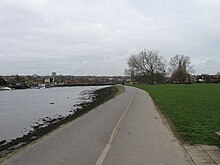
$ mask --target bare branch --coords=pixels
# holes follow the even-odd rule
[[[137,73],[141,73],[143,76],[147,76],[152,84],[153,82],[154,84],[154,75],[160,73],[164,73],[165,69],[165,66],[163,58],[160,55],[159,57],[159,52],[155,50],[147,50],[149,51],[143,50],[145,51],[141,51],[138,55],[131,55],[128,61],[128,64],[129,68],[133,68]]]

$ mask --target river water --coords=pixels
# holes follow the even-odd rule
[[[91,101],[89,98],[91,91],[106,87],[104,86],[86,86],[84,87],[63,87],[40,89],[13,90],[9,91],[0,91],[0,141],[5,140],[10,141],[8,140],[14,139],[23,135],[29,132],[33,128],[31,128],[36,122],[40,123],[43,118],[47,117],[56,118],[61,115],[62,116],[66,116],[71,113],[70,111],[76,108],[74,105],[86,101]]]

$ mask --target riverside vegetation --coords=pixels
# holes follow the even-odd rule
[[[175,84],[151,85],[141,84],[137,84],[132,86],[134,86],[142,89],[147,91],[152,97],[155,102],[159,107],[161,111],[168,119],[171,123],[171,127],[174,126],[175,131],[180,138],[183,142],[191,144],[200,144],[215,145],[220,146],[220,141],[213,132],[220,131],[220,84],[183,84],[179,85]]]

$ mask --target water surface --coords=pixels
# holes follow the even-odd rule
[[[0,94],[0,140],[10,140],[21,136],[27,133],[31,130],[31,126],[38,122],[42,122],[42,118],[48,117],[55,118],[59,116],[66,116],[71,113],[70,111],[76,108],[74,105],[81,102],[86,101],[91,101],[89,98],[90,92],[97,89],[103,88],[104,86],[87,86],[83,87],[62,87],[42,89],[13,90],[9,91],[1,91]]]

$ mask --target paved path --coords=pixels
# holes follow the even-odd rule
[[[183,146],[187,149],[186,150],[192,159],[195,164],[198,165],[220,165],[220,149],[216,146],[198,145],[187,145],[187,144]]]
[[[156,110],[154,105],[151,99],[147,93],[138,89],[130,87],[126,87],[125,93],[105,103],[94,110],[61,128],[51,133],[38,141],[34,144],[29,146],[1,164],[2,165],[11,165],[13,164],[20,165],[86,165],[100,164],[109,165],[186,165],[190,162],[184,149],[179,144],[171,132],[164,124],[164,122]]]

